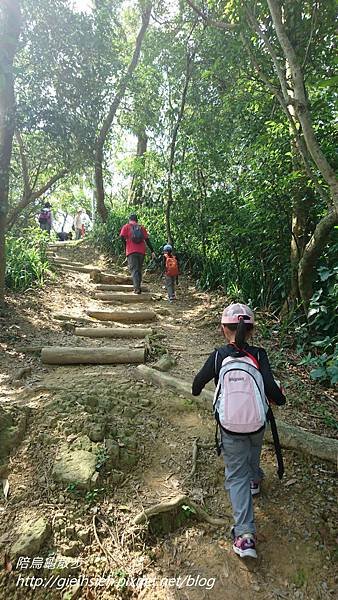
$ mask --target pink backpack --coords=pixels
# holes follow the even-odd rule
[[[257,431],[265,425],[269,408],[265,395],[263,378],[259,370],[259,365],[255,357],[248,355],[244,357],[228,357],[223,360],[219,374],[219,381],[215,393],[213,405],[214,414],[217,421],[223,430],[233,433],[251,434]]]

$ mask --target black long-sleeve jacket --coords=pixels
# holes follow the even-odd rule
[[[216,386],[222,362],[226,357],[242,357],[246,356],[245,352],[239,350],[232,344],[228,344],[216,350],[210,355],[202,368],[195,377],[192,386],[192,395],[198,396],[207,383],[213,379]],[[259,364],[259,368],[263,379],[265,392],[266,396],[269,401],[279,405],[285,404],[286,398],[276,383],[273,376],[266,351],[262,348],[245,344],[243,349],[255,357]]]

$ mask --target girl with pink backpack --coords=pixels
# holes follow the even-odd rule
[[[259,464],[266,424],[270,421],[275,443],[279,469],[278,473],[281,479],[283,472],[283,464],[275,424],[269,403],[280,405],[285,404],[285,396],[273,377],[266,351],[262,348],[249,345],[248,340],[254,329],[254,315],[250,308],[243,304],[237,303],[227,306],[223,311],[221,320],[222,332],[228,343],[212,353],[193,381],[192,392],[195,396],[199,395],[204,387],[213,378],[216,386],[213,407],[221,438],[220,450],[223,454],[225,465],[225,488],[229,493],[235,523],[232,530],[234,552],[242,558],[249,557],[256,558],[256,530],[254,518],[252,497],[260,493],[260,484],[264,476]]]

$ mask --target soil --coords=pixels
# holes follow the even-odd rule
[[[27,428],[21,444],[13,450],[9,463],[9,496],[0,500],[0,554],[5,567],[0,573],[0,598],[68,599],[195,600],[238,600],[244,597],[266,600],[295,599],[317,600],[336,596],[335,541],[336,506],[334,465],[284,450],[286,473],[281,483],[277,477],[274,453],[269,445],[263,447],[262,463],[265,473],[261,494],[254,499],[258,538],[258,559],[241,560],[233,553],[229,531],[232,524],[231,509],[224,487],[224,467],[214,448],[214,421],[208,404],[204,409],[176,393],[159,389],[134,378],[135,366],[124,365],[50,366],[41,364],[38,352],[24,352],[21,348],[29,346],[138,346],[142,340],[119,340],[80,338],[73,336],[72,322],[58,321],[52,315],[63,313],[74,317],[85,316],[89,306],[103,307],[93,296],[94,286],[88,274],[59,270],[44,288],[8,297],[8,311],[1,316],[1,346],[0,407],[13,407],[28,410]],[[148,274],[145,279],[153,292],[162,293],[163,299],[154,301],[153,308],[159,316],[154,328],[165,336],[150,339],[150,364],[167,351],[177,360],[170,374],[190,380],[198,370],[214,347],[222,344],[217,320],[225,298],[197,291],[190,279],[181,277],[176,304],[168,304],[158,275]],[[338,402],[334,391],[312,382],[291,351],[280,351],[275,335],[263,340],[258,333],[254,342],[267,348],[276,375],[287,388],[288,404],[277,412],[281,418],[315,433],[335,437],[334,412]],[[66,487],[53,481],[51,469],[60,446],[76,444],[94,425],[105,426],[105,436],[115,439],[128,458],[117,471],[109,465],[103,441],[96,443],[100,463],[98,483],[87,492],[78,490],[75,484]],[[10,556],[10,546],[16,540],[18,523],[29,516],[46,517],[53,531],[39,555],[73,555],[74,567],[66,572],[60,563],[59,570],[16,568]],[[197,519],[190,507],[185,507],[183,523],[168,526],[172,531],[153,531],[146,526],[133,524],[134,516],[147,507],[173,498],[184,493],[214,517],[225,518],[226,526],[216,527]],[[123,269],[99,255],[86,242],[76,247],[64,245],[57,253],[72,260],[121,273]],[[198,437],[196,472],[191,476],[193,447]]]

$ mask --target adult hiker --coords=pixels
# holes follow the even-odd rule
[[[230,305],[224,309],[221,320],[222,332],[228,343],[213,352],[193,381],[192,392],[196,397],[213,377],[216,387],[213,409],[217,423],[216,440],[220,429],[221,443],[218,447],[218,453],[223,453],[225,465],[225,489],[228,490],[233,511],[234,525],[232,529],[233,549],[241,558],[250,557],[256,558],[256,528],[254,520],[253,503],[252,497],[260,492],[260,484],[264,475],[260,465],[260,457],[266,423],[270,421],[275,443],[278,462],[278,472],[280,479],[283,474],[283,464],[272,412],[269,403],[280,405],[285,404],[285,396],[273,377],[266,351],[262,348],[249,345],[247,341],[252,333],[254,325],[254,315],[249,307],[243,304],[238,303]]]
[[[152,258],[155,258],[155,253],[149,238],[149,234],[144,226],[138,223],[138,219],[136,214],[131,214],[129,218],[129,222],[123,226],[120,232],[120,236],[125,246],[125,250],[129,269],[133,280],[134,293],[139,294],[141,293],[142,274],[142,270],[144,259],[146,252],[146,246],[148,246],[151,252]]]
[[[45,202],[38,217],[39,227],[40,225],[41,230],[46,231],[47,231],[49,236],[51,231],[53,218],[52,217],[51,205],[49,202]]]
[[[83,237],[84,233],[84,229],[83,216],[84,212],[83,208],[78,208],[78,209],[74,218],[74,222],[75,238],[77,240]]]

